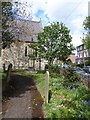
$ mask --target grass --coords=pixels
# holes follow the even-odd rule
[[[2,71],[0,69],[0,87],[2,84]]]
[[[0,71],[0,85],[2,88],[3,89],[4,89],[7,83],[6,80],[6,73],[4,73],[1,69]]]
[[[6,75],[1,69],[0,72],[0,84],[4,83],[2,84],[4,84],[6,79],[5,80]]]

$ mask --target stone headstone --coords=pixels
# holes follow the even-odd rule
[[[49,90],[49,72],[50,71],[46,70],[45,81],[45,102],[48,103],[48,96],[49,92],[48,94]]]
[[[10,80],[10,76],[12,68],[12,64],[10,63],[8,67],[7,74],[7,82],[11,81]]]

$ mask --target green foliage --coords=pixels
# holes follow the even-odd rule
[[[71,45],[72,38],[69,33],[70,33],[70,32],[66,26],[62,23],[56,22],[58,23],[51,23],[51,25],[44,27],[44,31],[43,32],[38,34],[38,40],[37,49],[39,52],[41,56],[42,57],[46,59],[47,61],[48,59],[49,64],[53,63],[53,61],[55,58],[59,58],[57,59],[65,61],[69,55],[70,55],[72,50],[74,50],[74,48],[72,44]]]
[[[87,104],[87,101],[90,100],[90,90],[89,90],[84,86],[86,85],[84,85],[78,81],[75,84],[79,83],[77,88],[73,89],[71,89],[63,87],[63,82],[64,82],[63,78],[62,78],[55,76],[51,78],[49,86],[50,86],[50,90],[52,91],[52,99],[51,97],[50,103],[44,105],[46,106],[44,106],[45,116],[46,118],[50,118],[55,119],[53,118],[64,119],[70,119],[68,118],[72,119],[75,118],[75,120],[80,118],[85,119],[89,119],[90,115],[89,110],[90,112],[90,105]],[[70,84],[68,85],[71,86]],[[71,81],[72,81],[71,79],[70,83]]]
[[[83,25],[86,30],[90,30],[90,16],[86,17],[86,18],[83,23]]]
[[[64,87],[68,88],[69,87],[71,89],[78,87],[79,87],[80,78],[73,70],[73,68],[67,68],[69,69],[64,69],[64,79],[63,83]]]
[[[87,34],[86,34],[85,38],[82,39],[83,43],[85,44],[86,48],[90,49],[90,34],[89,36],[90,33],[89,33]]]
[[[2,43],[2,48],[4,48],[8,46],[12,43],[13,39],[13,37],[14,37],[10,31],[9,26],[10,28],[10,23],[14,18],[14,16],[12,10],[12,3],[8,2],[2,2],[1,9],[2,7],[2,39],[3,45]]]
[[[90,66],[90,60],[87,60],[85,63],[86,66]]]
[[[80,64],[75,64],[75,66],[83,68],[84,67],[84,63]],[[90,66],[90,60],[86,60],[85,63],[86,66]]]
[[[33,49],[33,54],[28,56],[30,57],[30,58],[35,60],[37,60],[35,59],[40,60],[40,54],[38,50],[38,46],[37,48],[38,44],[37,42],[31,42],[29,45],[29,47]],[[37,58],[37,54],[38,52],[38,56]]]
[[[7,83],[6,73],[4,73],[1,69],[0,72],[0,88],[2,85],[2,91],[4,89]]]
[[[82,39],[83,43],[85,44],[88,49],[90,49],[90,16],[86,17],[86,18],[83,23],[84,28],[87,32],[88,33],[84,36],[86,37]]]
[[[82,84],[77,90],[74,98],[75,100],[79,99],[85,101],[89,101],[90,99],[90,89],[86,88],[86,86]]]
[[[84,67],[84,63],[80,64],[76,64],[77,67],[79,67],[83,68]]]
[[[60,69],[59,64],[51,64],[49,68],[49,70],[52,74],[53,73],[59,74],[60,73]]]

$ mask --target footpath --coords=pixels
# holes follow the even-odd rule
[[[11,76],[11,81],[9,83],[9,87],[7,87],[7,88],[3,93],[2,111],[2,118],[21,118],[19,119],[24,118],[38,118],[43,119],[44,115],[43,114],[43,110],[42,106],[43,104],[43,100],[34,82],[34,80],[28,77],[15,74],[16,73],[12,73]]]

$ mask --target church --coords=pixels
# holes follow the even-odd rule
[[[34,50],[28,46],[32,42],[37,42],[38,33],[42,32],[43,30],[43,28],[41,20],[39,21],[23,20],[14,20],[11,24],[10,26],[11,32],[12,30],[15,35],[15,42],[12,43],[9,48],[2,49],[1,51],[0,60],[0,64],[1,64],[0,66],[4,64],[5,64],[5,65],[7,69],[7,67],[11,62],[12,64],[14,69],[27,69],[31,68],[35,70],[39,70],[39,69],[41,65],[41,69],[44,69],[44,60],[39,61],[38,59],[32,59],[33,54]]]

